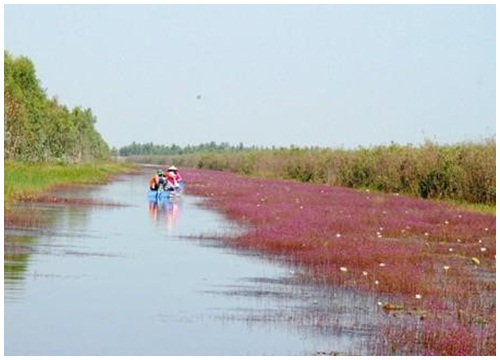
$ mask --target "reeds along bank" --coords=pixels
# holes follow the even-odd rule
[[[366,188],[389,193],[402,193],[421,198],[438,199],[446,199],[491,205],[496,204],[496,142],[494,138],[475,143],[468,142],[452,145],[441,145],[431,142],[418,146],[396,144],[351,150],[342,149],[294,148],[269,149],[240,152],[202,153],[163,157],[150,157],[149,161],[169,163],[175,163],[181,166],[218,170],[227,170],[246,175],[272,178],[291,179],[303,182],[323,183],[356,188]]]

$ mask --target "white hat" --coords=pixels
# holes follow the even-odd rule
[[[168,171],[177,171],[178,169],[174,166],[170,166],[168,169]]]

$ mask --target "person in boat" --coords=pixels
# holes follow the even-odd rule
[[[166,180],[165,189],[172,191],[174,190],[178,190],[179,188],[179,184],[177,180],[177,176],[175,172],[173,171],[168,171],[166,176]]]
[[[168,169],[169,172],[173,172],[175,177],[175,180],[179,183],[181,183],[183,180],[181,175],[178,170],[175,166],[170,166]]]
[[[184,187],[184,183],[183,178],[178,170],[175,166],[170,166],[168,169],[169,172],[173,172],[173,176],[174,176],[178,186],[175,190],[182,191]]]
[[[165,187],[167,180],[163,171],[164,170],[158,169],[150,180],[149,185],[150,190],[155,191],[157,191],[160,187],[161,186]]]

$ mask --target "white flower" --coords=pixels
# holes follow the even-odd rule
[[[364,276],[367,276],[368,274],[368,272],[366,271],[364,271],[362,272]]]
[[[416,294],[415,297],[417,299],[421,299],[422,298],[421,294]]]
[[[347,268],[345,267],[340,267],[340,271],[345,272],[347,272]]]
[[[385,263],[381,263],[380,262],[379,267],[384,267],[387,265]]]

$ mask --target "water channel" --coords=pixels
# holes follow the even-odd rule
[[[213,236],[239,231],[236,225],[229,222],[220,214],[201,205],[201,199],[187,195],[163,208],[149,208],[145,192],[149,174],[145,172],[139,175],[124,176],[106,185],[84,187],[58,192],[58,197],[92,199],[103,205],[77,206],[69,204],[30,203],[21,205],[24,211],[42,213],[46,222],[40,227],[5,229],[4,302],[4,355],[311,355],[319,353],[364,353],[366,331],[360,331],[358,323],[366,323],[376,310],[366,307],[366,299],[313,286],[300,285],[293,279],[297,270],[255,255],[239,253],[227,247],[216,246]]]

